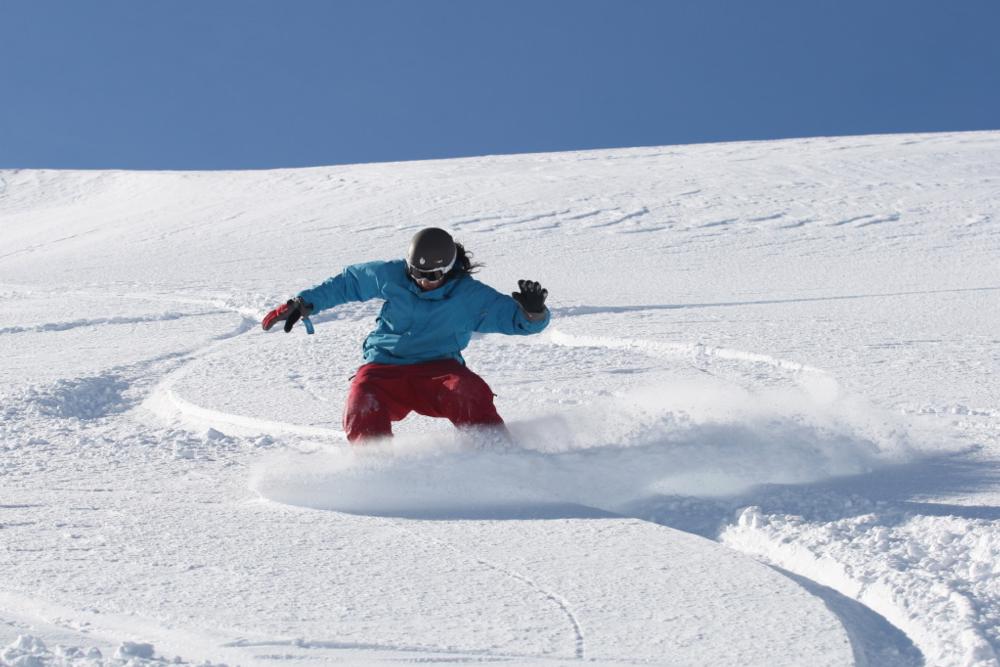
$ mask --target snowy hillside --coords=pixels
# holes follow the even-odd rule
[[[0,171],[0,665],[184,663],[279,664],[458,662],[714,665],[1000,665],[1000,132],[860,137],[651,148],[254,172],[172,173]],[[490,384],[520,447],[499,451],[434,420],[410,416],[390,447],[349,448],[340,429],[341,406],[379,303],[352,304],[316,316],[316,335],[260,331],[265,310],[354,262],[401,257],[413,232],[425,226],[445,226],[485,265],[478,278],[506,292],[528,277],[549,288],[553,323],[539,337],[475,337],[465,358]]]

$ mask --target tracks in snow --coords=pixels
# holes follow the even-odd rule
[[[339,441],[344,438],[340,430],[298,425],[211,410],[193,404],[175,391],[173,386],[191,370],[193,362],[217,351],[233,339],[254,329],[257,323],[244,315],[243,323],[233,331],[219,336],[204,346],[183,352],[179,358],[182,363],[166,375],[148,395],[142,405],[158,416],[172,420],[180,418],[185,423],[242,434],[261,433],[280,436],[305,436]],[[822,369],[758,353],[696,344],[677,344],[655,341],[579,336],[564,333],[556,329],[546,336],[550,344],[568,347],[600,347],[609,349],[634,350],[655,357],[685,360],[704,371],[713,360],[724,360],[744,364],[764,365],[784,373],[822,378],[836,386],[835,380]],[[575,659],[585,659],[586,654],[584,633],[575,613],[563,596],[540,585],[527,575],[499,566],[449,545],[452,549],[501,574],[524,585],[552,603],[565,617],[574,638]],[[168,313],[132,318],[97,318],[0,331],[9,334],[66,330],[72,328],[113,324],[132,324],[178,319],[180,314]],[[786,559],[779,561],[783,566],[804,576],[817,573],[797,571],[794,563]],[[583,315],[602,310],[582,307],[577,312],[567,309],[566,315]],[[894,610],[883,606],[874,608],[890,618],[898,617]],[[833,585],[842,593],[852,595],[851,587]],[[759,556],[763,555],[759,550],[741,549]],[[820,578],[823,584],[837,584],[826,579]],[[731,546],[739,548],[734,541]]]
[[[529,576],[509,568],[504,567],[463,550],[451,542],[432,538],[436,542],[463,557],[524,585],[530,590],[555,605],[566,618],[574,637],[574,659],[579,660],[585,660],[585,639],[582,626],[571,606],[565,597],[540,585]],[[415,540],[428,539],[410,530],[403,524],[391,524],[410,534]]]
[[[685,361],[705,372],[712,362],[723,360],[740,364],[749,364],[769,367],[781,373],[796,376],[809,376],[829,385],[831,391],[837,392],[836,381],[827,373],[819,368],[767,355],[740,350],[696,344],[667,343],[656,341],[570,335],[556,329],[545,336],[549,344],[567,347],[596,347],[624,350],[632,350],[656,357]],[[291,435],[322,438],[326,440],[343,440],[342,432],[332,429],[308,427],[232,414],[200,407],[189,402],[173,390],[174,384],[185,376],[187,369],[182,367],[170,374],[151,394],[144,406],[162,417],[181,418],[190,424],[223,430],[281,436]],[[549,600],[565,617],[574,639],[575,659],[586,659],[586,642],[581,624],[565,597],[538,584],[528,575],[508,569],[463,551],[449,543],[449,548],[476,562],[526,586],[544,599]],[[592,310],[583,308],[579,314],[588,314]],[[207,355],[214,347],[202,351]],[[761,554],[746,550],[759,558]],[[794,570],[787,562],[784,566]]]

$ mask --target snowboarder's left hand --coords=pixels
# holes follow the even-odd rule
[[[539,315],[545,312],[545,301],[547,297],[548,291],[540,286],[538,282],[527,280],[518,280],[519,292],[515,292],[511,295],[528,315]]]
[[[300,296],[289,300],[284,304],[272,310],[266,315],[262,321],[262,326],[265,331],[270,330],[278,321],[285,320],[284,331],[289,333],[297,321],[302,318],[307,318],[312,311],[313,305],[304,301]]]

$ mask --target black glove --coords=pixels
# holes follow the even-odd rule
[[[295,297],[267,314],[262,321],[262,326],[265,331],[270,329],[278,321],[285,320],[284,329],[286,333],[290,332],[296,322],[303,317],[308,317],[313,309],[313,305],[305,301],[300,297]]]
[[[518,286],[521,292],[515,292],[511,295],[528,315],[539,315],[545,313],[545,302],[548,292],[546,289],[542,288],[538,282],[527,280],[518,280]]]

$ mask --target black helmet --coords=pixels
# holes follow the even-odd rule
[[[457,258],[457,247],[450,234],[443,229],[435,228],[425,228],[412,237],[406,259],[412,274],[424,274],[432,280],[437,280],[453,268]]]

